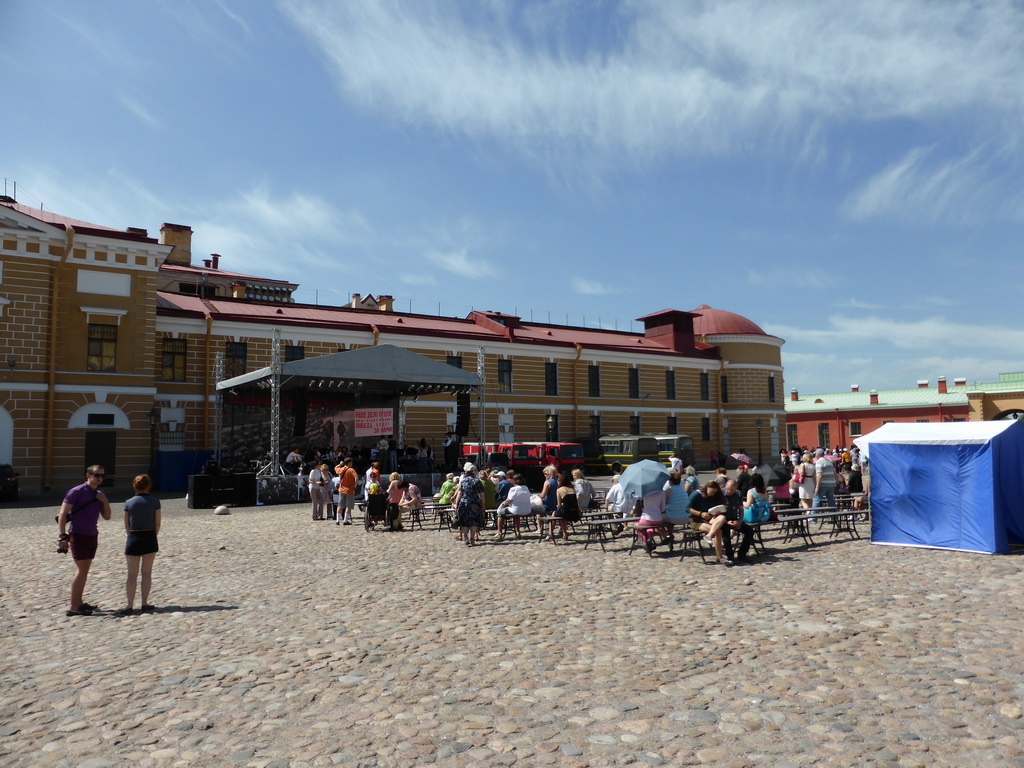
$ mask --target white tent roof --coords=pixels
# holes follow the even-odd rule
[[[920,445],[927,444],[938,445],[979,444],[986,443],[1016,423],[1012,420],[996,421],[928,423],[889,423],[868,434],[855,439],[854,443],[860,448],[863,456],[868,459],[871,443],[909,444]]]

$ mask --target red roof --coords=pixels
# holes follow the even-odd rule
[[[691,312],[694,316],[694,332],[696,336],[709,335],[760,335],[767,336],[766,332],[755,323],[747,318],[735,313],[724,310],[715,309],[706,305],[702,305]]]
[[[194,265],[188,265],[171,262],[164,262],[159,271],[199,275],[203,274],[247,281],[257,281],[261,283],[286,285],[294,288],[298,285],[282,280],[255,276],[223,270],[218,268]]]
[[[21,204],[17,203],[2,202],[0,205],[12,209],[46,224],[66,230],[70,227],[79,233],[98,235],[107,237],[151,243],[159,242],[154,238],[150,238],[147,234],[116,229],[75,219]]]
[[[508,338],[508,328],[495,324],[491,327],[479,324],[471,318],[458,318],[388,312],[371,309],[294,304],[278,304],[219,298],[206,298],[169,292],[158,292],[158,314],[212,315],[215,319],[259,323],[269,325],[323,327],[371,332],[375,329],[382,334],[404,334],[448,338],[495,340]],[[587,349],[601,349],[639,354],[676,354],[669,348],[641,334],[627,332],[533,323],[522,321],[512,331],[512,340],[519,343],[572,348],[578,344]],[[696,342],[697,357],[715,357],[714,347]]]

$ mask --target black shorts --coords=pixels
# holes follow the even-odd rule
[[[69,547],[73,559],[77,561],[93,560],[97,551],[98,539],[98,535],[89,536],[72,533],[69,538]]]
[[[134,531],[127,534],[125,549],[125,556],[141,556],[158,552],[159,550],[156,530],[148,530],[146,531]]]

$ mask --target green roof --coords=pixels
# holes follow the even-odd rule
[[[917,387],[909,389],[877,390],[879,404],[872,406],[870,402],[870,391],[830,393],[801,394],[796,402],[788,398],[785,402],[786,413],[795,413],[842,410],[853,410],[886,407],[923,407],[940,405],[949,406],[966,405],[968,392],[989,392],[1024,391],[1024,372],[999,374],[999,382],[975,383],[957,386],[949,382],[946,394],[939,394],[938,387]]]

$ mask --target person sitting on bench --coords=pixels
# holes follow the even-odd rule
[[[704,532],[704,542],[713,545],[716,555],[718,564],[731,566],[733,562],[723,556],[722,529],[726,522],[726,508],[723,495],[718,484],[713,481],[706,484],[702,489],[700,494],[692,498],[690,511],[691,519],[690,524],[692,530]]]
[[[510,471],[507,477],[513,484],[509,490],[506,499],[497,507],[497,539],[502,540],[505,535],[505,515],[511,515],[515,537],[519,538],[521,531],[521,520],[532,514],[530,492],[525,483],[525,478]]]
[[[742,538],[735,558],[736,563],[745,560],[752,543],[754,533],[752,528],[743,521],[743,499],[738,490],[736,480],[730,479],[726,484],[724,495],[726,503],[726,526],[722,529],[723,537],[723,546],[727,560],[734,560],[733,553],[732,534],[736,533]]]

